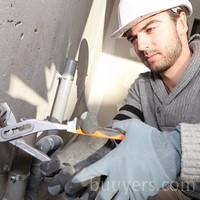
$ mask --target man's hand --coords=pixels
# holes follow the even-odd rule
[[[119,128],[126,131],[126,138],[113,150],[103,158],[90,166],[84,169],[65,185],[65,193],[71,197],[77,197],[79,190],[89,185],[94,178],[104,175],[107,177],[96,198],[98,200],[130,200],[138,200],[145,199],[156,194],[160,188],[165,186],[175,179],[178,172],[176,169],[176,159],[179,159],[178,154],[173,155],[167,154],[169,153],[164,151],[173,148],[171,141],[166,134],[162,133],[156,129],[147,125],[136,119],[130,119],[115,124],[113,128]],[[159,160],[160,155],[156,153],[163,153],[167,160],[171,157],[172,161],[171,166],[173,170],[165,171],[165,168],[161,166]],[[158,145],[158,151],[155,153],[155,147],[152,143],[152,138],[155,137],[158,142],[163,142],[160,148]],[[175,130],[174,134],[176,139],[178,133]],[[96,187],[90,189],[95,191]]]
[[[40,168],[40,170],[42,174],[45,178],[45,182],[46,180],[48,183],[48,191],[52,196],[56,196],[63,192],[64,192],[65,183],[70,179],[75,172],[75,170],[71,165],[67,163],[63,163],[61,167],[61,165],[60,161],[58,159],[54,159],[56,160],[53,160],[41,163]]]
[[[66,183],[71,181],[74,175],[76,175],[79,171],[88,166],[99,160],[103,157],[115,147],[115,144],[111,141],[110,140],[100,148],[96,150],[96,152],[92,154],[86,159],[79,162],[73,166],[68,163],[66,164],[61,163],[58,159],[58,158],[54,156],[54,158],[50,161],[41,163],[40,168],[41,173],[44,177],[44,182],[47,182],[48,187],[48,191],[52,196],[56,196],[64,192],[65,194]],[[94,191],[89,188],[99,188],[100,180],[100,178],[97,178],[92,181],[91,182],[90,187],[85,188],[80,185],[79,192],[76,193],[76,195],[81,196],[81,200],[86,198],[87,199],[95,199],[95,197],[97,193],[97,189]],[[79,152],[82,149],[78,149]],[[74,199],[72,195],[72,199]]]

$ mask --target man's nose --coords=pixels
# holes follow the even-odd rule
[[[139,36],[138,34],[137,41],[137,47],[138,51],[144,51],[148,49],[149,49],[150,45],[150,41],[148,37],[144,34],[140,34]]]

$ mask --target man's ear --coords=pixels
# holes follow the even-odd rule
[[[188,30],[187,16],[186,16],[185,12],[181,12],[180,15],[177,20],[176,25],[177,31],[179,35],[187,34]]]

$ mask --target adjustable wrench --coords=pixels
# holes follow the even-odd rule
[[[5,102],[4,104],[0,104],[0,106],[6,108],[7,112],[6,126],[2,128],[0,128],[0,142],[9,142],[14,145],[33,156],[42,161],[47,161],[51,159],[45,154],[33,147],[27,144],[23,139],[24,136],[26,136],[40,132],[52,130],[64,130],[64,131],[76,134],[88,136],[92,137],[103,138],[118,140],[123,140],[125,136],[123,132],[122,134],[119,130],[110,129],[108,128],[104,128],[101,130],[99,129],[92,133],[88,133],[81,129],[81,128],[78,123],[78,118],[74,118],[74,120],[66,122],[68,123],[66,124],[61,124],[43,120],[31,119],[25,120],[20,122],[16,122],[16,120],[8,105]]]

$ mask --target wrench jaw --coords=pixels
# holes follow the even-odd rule
[[[33,129],[33,124],[31,124],[24,122],[17,123],[16,119],[13,113],[7,103],[0,103],[0,126],[2,127],[0,130],[0,142],[8,142],[24,151],[30,155],[41,161],[49,161],[50,159],[47,155],[35,148],[26,143],[24,139],[22,137],[26,135],[31,132],[34,128]],[[17,140],[16,138],[17,136]]]
[[[6,102],[2,103],[0,103],[0,126],[3,127],[8,126],[6,125],[11,125],[17,123],[16,119],[13,113],[10,108]]]
[[[52,159],[44,153],[33,147],[27,144],[23,138],[19,138],[21,139],[18,139],[10,141],[10,143],[26,152],[27,153],[32,156],[43,162],[48,161],[49,161]]]
[[[0,129],[1,139],[4,141],[8,141],[12,140],[25,136],[33,130],[33,124],[24,122],[22,122],[15,125],[12,125],[4,127],[5,128]]]

